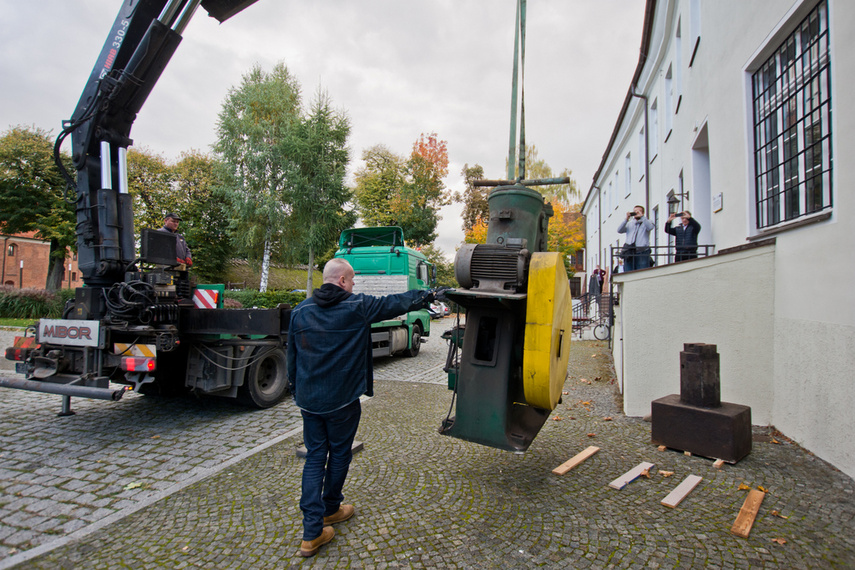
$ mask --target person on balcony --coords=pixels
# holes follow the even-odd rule
[[[647,268],[651,266],[649,233],[655,226],[645,215],[645,208],[637,204],[626,216],[617,229],[618,233],[626,233],[626,238],[621,256],[625,259],[624,272]]]
[[[698,236],[702,226],[695,219],[691,217],[691,213],[687,210],[680,213],[672,213],[668,219],[665,228],[666,233],[675,236],[675,245],[676,253],[675,262],[697,258],[698,240]],[[671,222],[679,215],[682,222],[672,227]]]

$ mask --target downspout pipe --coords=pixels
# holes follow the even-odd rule
[[[594,186],[592,187],[597,191],[598,195],[598,245],[597,256],[598,260],[602,252],[602,222],[601,195],[601,188]],[[605,261],[601,260],[601,268]],[[609,272],[611,269],[609,266]]]
[[[636,85],[632,85],[630,92],[632,96],[643,100],[644,104],[645,145],[644,169],[645,183],[645,211],[647,216],[650,217],[650,209],[649,205],[650,193],[650,187],[649,166],[650,162],[649,155],[649,113],[648,96],[636,92]]]
[[[5,282],[5,272],[7,253],[7,246],[9,238],[8,236],[4,237],[3,256],[2,271],[2,275],[0,278],[0,286]]]

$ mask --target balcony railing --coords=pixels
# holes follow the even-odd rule
[[[637,250],[626,252],[623,246],[611,246],[611,263],[612,273],[623,273],[634,270],[662,266],[678,262],[683,262],[702,257],[706,257],[715,253],[715,245],[701,245],[688,248],[678,248],[673,245],[665,245],[661,246],[652,246],[642,251]]]

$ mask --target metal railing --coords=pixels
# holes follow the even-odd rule
[[[613,309],[616,300],[614,295],[607,292],[597,294],[593,294],[589,292],[575,299],[572,312],[573,330],[581,339],[584,330],[590,327],[596,327],[600,326],[609,329],[613,323]],[[604,340],[611,335],[605,334],[601,340]]]
[[[611,246],[611,263],[612,273],[623,273],[634,270],[662,266],[678,262],[686,261],[711,255],[715,252],[715,245],[701,245],[688,248],[678,248],[673,245],[664,245],[662,246],[651,246],[643,250],[634,249],[626,252],[624,246]]]

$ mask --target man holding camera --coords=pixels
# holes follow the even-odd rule
[[[654,225],[645,215],[645,208],[637,204],[631,212],[626,213],[626,218],[617,229],[618,233],[626,233],[626,238],[621,255],[624,259],[624,272],[647,268],[651,266],[649,234],[654,229]]]
[[[691,212],[687,210],[681,213],[672,213],[668,219],[665,228],[666,233],[670,234],[675,236],[675,245],[676,253],[675,262],[697,258],[698,236],[702,226],[691,216]],[[681,217],[681,223],[672,228],[671,223],[678,215]]]

